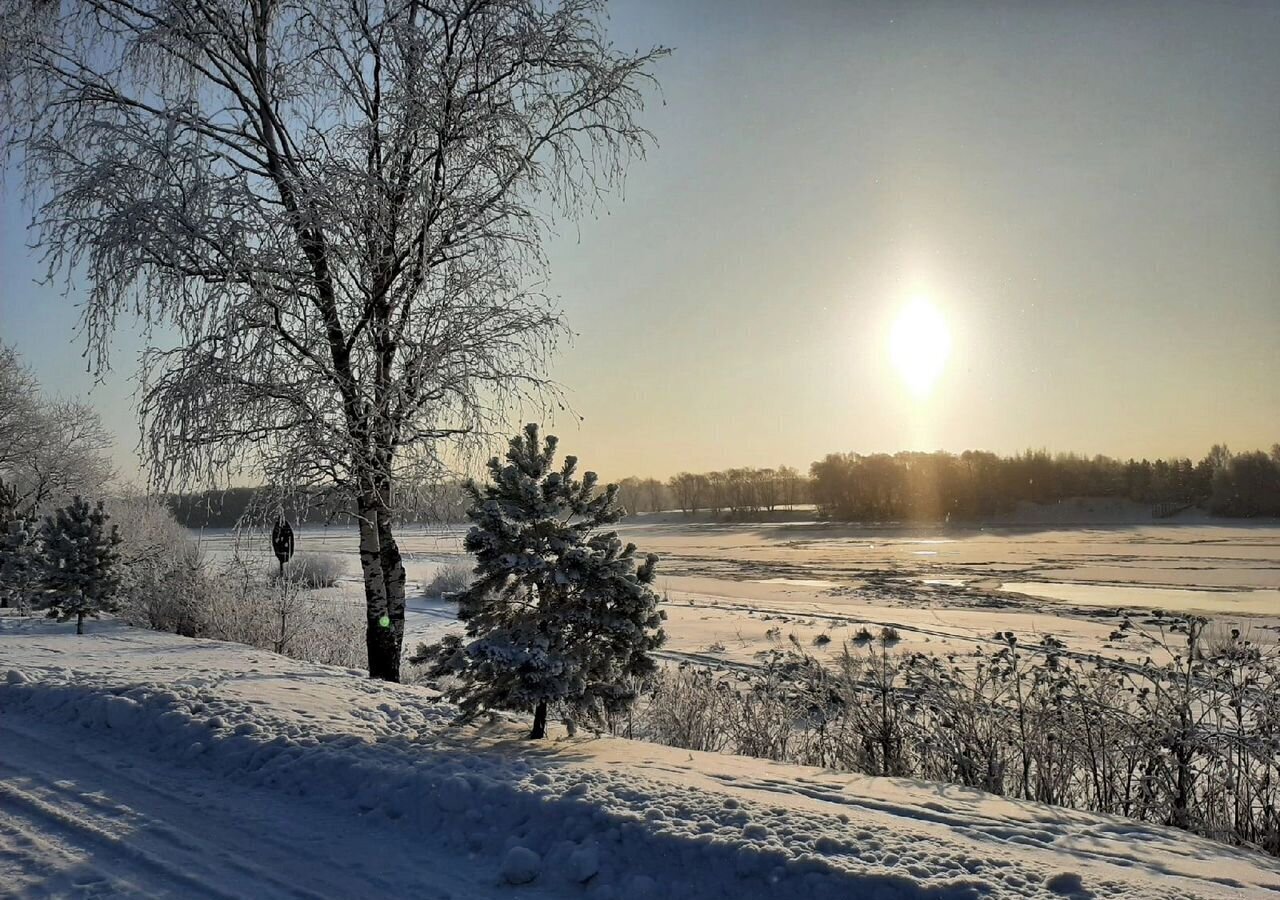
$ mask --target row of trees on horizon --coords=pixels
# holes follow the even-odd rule
[[[970,520],[1007,513],[1022,503],[1051,504],[1074,498],[1117,498],[1150,505],[1159,515],[1196,507],[1224,517],[1280,516],[1280,446],[1270,450],[1233,453],[1224,445],[1216,445],[1198,462],[1185,458],[1127,460],[1034,450],[1006,457],[984,451],[878,454],[833,453],[812,464],[808,476],[789,466],[771,468],[744,467],[701,473],[681,472],[667,479],[628,477],[618,481],[620,502],[629,513],[678,512],[734,520],[748,520],[813,504],[820,516],[833,520],[878,522]],[[231,527],[251,513],[259,488],[244,487],[170,496],[165,499],[179,521],[190,527]],[[406,515],[405,523],[455,522],[462,520],[466,504],[462,481],[446,481],[418,493],[434,498],[427,506]],[[304,524],[350,524],[353,511],[317,499],[291,511],[293,521]]]
[[[833,453],[812,464],[807,475],[792,467],[760,468],[742,467],[702,473],[681,472],[667,479],[628,477],[618,481],[618,499],[629,513],[675,511],[743,521],[811,503],[822,517],[844,521],[938,521],[981,518],[1007,512],[1023,502],[1049,504],[1076,497],[1123,498],[1167,511],[1194,506],[1225,517],[1280,516],[1280,443],[1269,450],[1232,453],[1225,445],[1214,445],[1202,459],[1121,460],[1033,450],[1007,457],[984,451],[878,454]],[[106,453],[111,441],[96,412],[86,404],[49,397],[13,348],[0,346],[0,471],[14,494],[14,506],[43,515],[76,495],[130,494],[126,489],[106,487],[113,479]],[[261,515],[275,491],[258,487],[236,487],[222,490],[171,494],[159,498],[185,527],[229,527]],[[400,521],[407,523],[462,522],[467,503],[462,480],[441,480],[411,492],[421,500],[401,510]],[[297,495],[285,513],[299,524],[352,524],[355,510],[349,498],[317,492]]]
[[[1158,515],[1196,506],[1221,516],[1248,517],[1280,515],[1280,443],[1268,453],[1261,451],[1234,454],[1224,445],[1216,445],[1197,463],[1188,458],[1127,460],[1033,451],[1006,457],[979,450],[961,453],[831,454],[811,466],[810,492],[821,514],[840,520],[875,521],[972,519],[1007,512],[1021,503],[1052,504],[1072,498],[1118,498],[1151,505]]]
[[[1127,460],[1034,450],[1006,457],[982,450],[961,453],[904,451],[894,454],[832,453],[811,465],[808,478],[785,466],[774,469],[736,469],[701,474],[679,473],[662,486],[653,479],[623,479],[623,500],[633,512],[676,508],[688,514],[703,512],[735,518],[751,518],[784,506],[812,503],[822,517],[845,521],[939,521],[980,518],[1010,511],[1020,503],[1053,504],[1072,498],[1120,498],[1150,505],[1161,513],[1197,506],[1222,517],[1280,516],[1280,443],[1270,450],[1234,454],[1224,445],[1215,445],[1199,462],[1186,458]]]

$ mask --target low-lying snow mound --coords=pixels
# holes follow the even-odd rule
[[[273,793],[298,804],[297,816],[340,814],[369,841],[379,834],[412,835],[482,875],[496,897],[519,895],[607,898],[777,898],[1230,897],[1280,896],[1280,863],[1157,826],[1002,799],[953,786],[848,775],[611,739],[577,739],[528,744],[500,722],[480,729],[449,727],[455,710],[429,689],[372,682],[348,670],[309,664],[235,645],[182,638],[105,623],[84,638],[44,623],[5,619],[0,627],[0,748],[6,729],[74,731],[74,752],[181,765],[191,779]],[[396,871],[415,867],[411,856],[385,860],[381,892],[395,894]],[[111,793],[108,784],[80,787]]]

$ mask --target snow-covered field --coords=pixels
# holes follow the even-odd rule
[[[0,618],[0,896],[607,897],[1280,897],[1280,862],[1156,826],[994,797],[954,786],[852,775],[611,739],[563,738],[535,747],[517,739],[524,727],[499,720],[474,730],[449,727],[453,710],[428,688],[372,684],[359,673],[298,662],[251,649],[94,623],[81,639],[66,625]],[[653,517],[622,529],[643,549],[660,553],[668,637],[664,658],[728,669],[758,665],[762,651],[796,640],[817,656],[835,652],[860,629],[897,628],[899,649],[941,653],[994,644],[996,631],[1016,631],[1025,647],[1053,634],[1072,652],[1136,658],[1160,652],[1143,634],[1117,635],[1117,617],[1159,608],[1203,612],[1217,629],[1239,628],[1263,644],[1280,640],[1280,527],[1204,523],[996,529],[894,529],[791,523],[720,525]],[[421,587],[441,565],[463,561],[460,528],[406,530],[403,539],[411,583],[409,645],[459,627],[450,604],[425,597]],[[328,596],[361,602],[354,534],[346,529],[301,529],[298,550],[341,554],[347,575]],[[209,532],[201,538],[214,559],[237,548],[233,534]],[[260,541],[238,549],[270,559]]]
[[[773,526],[637,527],[631,538],[662,555],[668,596],[668,651],[705,658],[708,648],[725,648],[709,655],[746,663],[771,642],[768,631],[776,627],[808,646],[821,633],[833,639],[815,654],[838,652],[844,641],[865,626],[874,633],[890,625],[903,637],[897,649],[941,653],[992,642],[996,632],[1013,630],[1025,646],[1034,646],[1048,634],[1065,642],[1068,651],[1138,658],[1157,653],[1153,642],[1140,637],[1111,638],[1124,610],[1136,616],[1156,609],[1204,614],[1217,630],[1241,629],[1262,644],[1280,641],[1280,526],[1164,525],[1057,528],[947,529],[888,529],[799,524]]]
[[[560,737],[537,747],[517,739],[515,727],[499,721],[474,730],[449,727],[452,710],[427,688],[372,683],[357,673],[292,660],[239,646],[130,629],[111,621],[90,624],[87,636],[40,620],[0,618],[0,893],[6,896],[325,897],[864,898],[1089,897],[1280,897],[1280,862],[1156,826],[997,798],[960,787],[857,776],[609,739]]]
[[[1162,651],[1144,634],[1113,638],[1120,615],[1161,609],[1209,616],[1212,631],[1237,628],[1262,645],[1280,643],[1280,525],[1179,523],[987,528],[897,528],[826,525],[809,521],[734,525],[684,522],[669,514],[622,527],[624,537],[661,556],[658,587],[667,599],[667,657],[715,665],[752,666],[760,653],[795,638],[817,655],[835,653],[863,627],[875,634],[890,625],[901,635],[898,650],[943,653],[994,643],[995,632],[1014,630],[1024,646],[1034,646],[1049,634],[1064,642],[1068,652],[1139,659]],[[443,564],[468,560],[460,549],[464,526],[406,530],[402,536],[411,586],[408,645],[457,627],[448,605],[427,600],[418,588]],[[349,576],[338,593],[358,603],[360,588],[354,531],[339,528],[300,530],[298,550],[343,554]],[[202,539],[214,555],[232,552],[236,539],[228,532],[209,532]],[[243,548],[266,555],[265,544],[249,542]],[[832,641],[815,647],[813,640],[824,633]]]

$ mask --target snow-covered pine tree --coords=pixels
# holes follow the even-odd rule
[[[21,610],[26,609],[39,575],[37,554],[36,529],[31,514],[23,508],[17,490],[0,479],[0,607],[15,607]]]
[[[121,542],[117,527],[107,525],[109,517],[101,500],[94,507],[77,495],[70,504],[46,518],[40,530],[44,563],[43,582],[50,593],[49,616],[64,622],[75,616],[77,623],[77,634],[83,634],[83,622],[86,615],[97,617],[103,611],[111,612],[117,608],[116,595],[119,584],[117,545]]]
[[[549,704],[561,705],[570,718],[598,719],[601,713],[622,711],[635,699],[634,683],[655,669],[650,652],[665,640],[653,584],[657,556],[651,554],[640,561],[634,544],[623,544],[614,530],[605,530],[623,515],[614,484],[598,492],[595,472],[576,479],[577,458],[568,455],[559,469],[555,468],[556,437],[539,440],[539,428],[532,423],[510,442],[505,463],[495,456],[488,464],[491,482],[483,487],[468,482],[471,526],[464,547],[477,556],[476,581],[459,596],[459,616],[466,624],[466,638],[453,635],[430,647],[420,646],[412,661],[430,663],[430,675],[455,679],[448,693],[468,717],[490,708],[534,712],[531,739],[544,737]]]

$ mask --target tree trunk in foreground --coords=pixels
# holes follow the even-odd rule
[[[369,653],[369,677],[386,681],[399,681],[399,665],[404,637],[404,568],[398,548],[390,530],[390,513],[378,511],[378,504],[361,500],[360,505],[360,566],[365,578],[365,646]]]
[[[79,635],[83,635],[84,631],[83,629],[84,617],[84,612],[77,613],[77,626],[76,633]]]
[[[398,545],[392,532],[390,512],[385,505],[374,500],[362,499],[359,504],[360,556],[366,596],[366,642],[370,677],[392,682],[399,682],[404,629],[406,575]]]
[[[390,617],[391,642],[394,648],[394,677],[388,680],[399,681],[404,636],[406,601],[406,574],[398,544],[392,533],[390,514],[385,510],[379,514],[379,537],[382,568]]]
[[[532,729],[529,735],[529,739],[534,740],[542,739],[545,737],[547,716],[547,701],[540,701],[535,708],[534,720]]]

